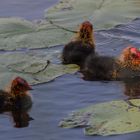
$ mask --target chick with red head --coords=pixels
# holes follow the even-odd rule
[[[32,90],[31,86],[29,85],[27,81],[20,77],[16,77],[16,78],[13,79],[15,80],[12,80],[10,87],[8,91],[2,90],[0,90],[0,111],[8,111],[20,109],[20,110],[25,109],[25,110],[31,108],[32,104],[32,99],[28,92],[30,90]]]
[[[95,52],[95,41],[93,33],[93,28],[92,24],[88,21],[86,21],[81,24],[79,29],[76,35],[69,43],[64,46],[62,53],[62,63],[65,64],[76,64],[82,67],[87,56],[92,53],[94,54]]]

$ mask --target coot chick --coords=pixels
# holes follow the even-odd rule
[[[32,90],[31,86],[27,83],[27,81],[20,77],[16,77],[11,83],[9,91],[1,90],[0,91],[0,112],[6,111],[19,110],[17,109],[22,110],[26,109],[24,110],[26,110],[30,108],[31,108],[32,104],[32,100],[30,94],[29,96],[28,90]]]
[[[122,52],[119,58],[117,58],[109,56],[104,56],[92,55],[92,54],[88,56],[82,69],[81,70],[82,74],[83,73],[85,81],[86,80],[119,80],[136,77],[136,76],[140,75],[140,51],[136,48],[132,46],[128,46],[130,47],[125,48]]]
[[[72,41],[65,45],[63,50],[62,53],[62,63],[65,64],[76,64],[80,66],[82,66],[82,65],[84,62],[87,56],[91,53],[93,53],[94,55],[95,49],[95,45],[93,32],[93,28],[92,24],[88,21],[86,21],[81,24],[79,29],[76,35]]]

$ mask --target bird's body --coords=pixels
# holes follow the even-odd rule
[[[0,112],[6,111],[7,110],[11,110],[12,108],[12,99],[11,101],[12,97],[10,94],[9,96],[9,93],[3,90],[0,90]]]
[[[107,56],[90,55],[86,60],[83,70],[82,68],[81,71],[83,73],[85,81],[86,80],[113,80],[113,72],[117,66],[117,64],[115,58]]]
[[[64,50],[63,51],[63,64],[76,64],[81,66],[85,60],[85,59],[89,54],[93,52],[94,54],[94,50],[92,46],[91,48],[91,45],[87,43],[83,43],[82,41],[75,41],[71,42],[66,45]]]
[[[139,51],[134,47],[130,47],[130,46],[126,48],[125,48],[119,58],[115,58],[110,56],[104,56],[92,55],[92,54],[88,56],[82,69],[81,70],[84,76],[84,79],[89,80],[120,80],[124,79],[133,78],[139,76],[140,76],[140,51]]]

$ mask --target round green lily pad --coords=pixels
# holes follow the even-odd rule
[[[71,114],[66,118],[61,121],[59,125],[64,128],[69,128],[84,127],[84,131],[86,135],[104,135],[102,136],[111,135],[122,134],[129,133],[133,132],[140,131],[140,118],[139,120],[140,112],[140,99],[134,99],[130,100],[126,100],[128,101],[123,100],[117,101],[112,101],[104,103],[100,103],[83,109],[81,109]]]

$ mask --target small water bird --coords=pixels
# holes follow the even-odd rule
[[[76,64],[80,66],[82,66],[87,56],[92,53],[94,54],[95,50],[95,41],[93,32],[93,28],[92,24],[88,21],[84,21],[80,26],[79,30],[77,31],[76,35],[69,43],[65,45],[63,50],[62,53],[62,63],[65,64]]]
[[[82,69],[81,70],[84,76],[83,78],[86,80],[119,80],[123,79],[132,78],[139,76],[140,76],[140,50],[133,46],[128,46],[122,51],[121,55],[117,58],[109,56],[92,55],[92,54],[88,56]]]
[[[8,91],[4,90],[0,90],[0,112],[9,111],[22,110],[26,110],[30,108],[31,108],[32,104],[32,100],[31,97],[28,92],[28,91],[33,89],[31,87],[27,82],[27,81],[20,77],[16,77],[11,83]]]

